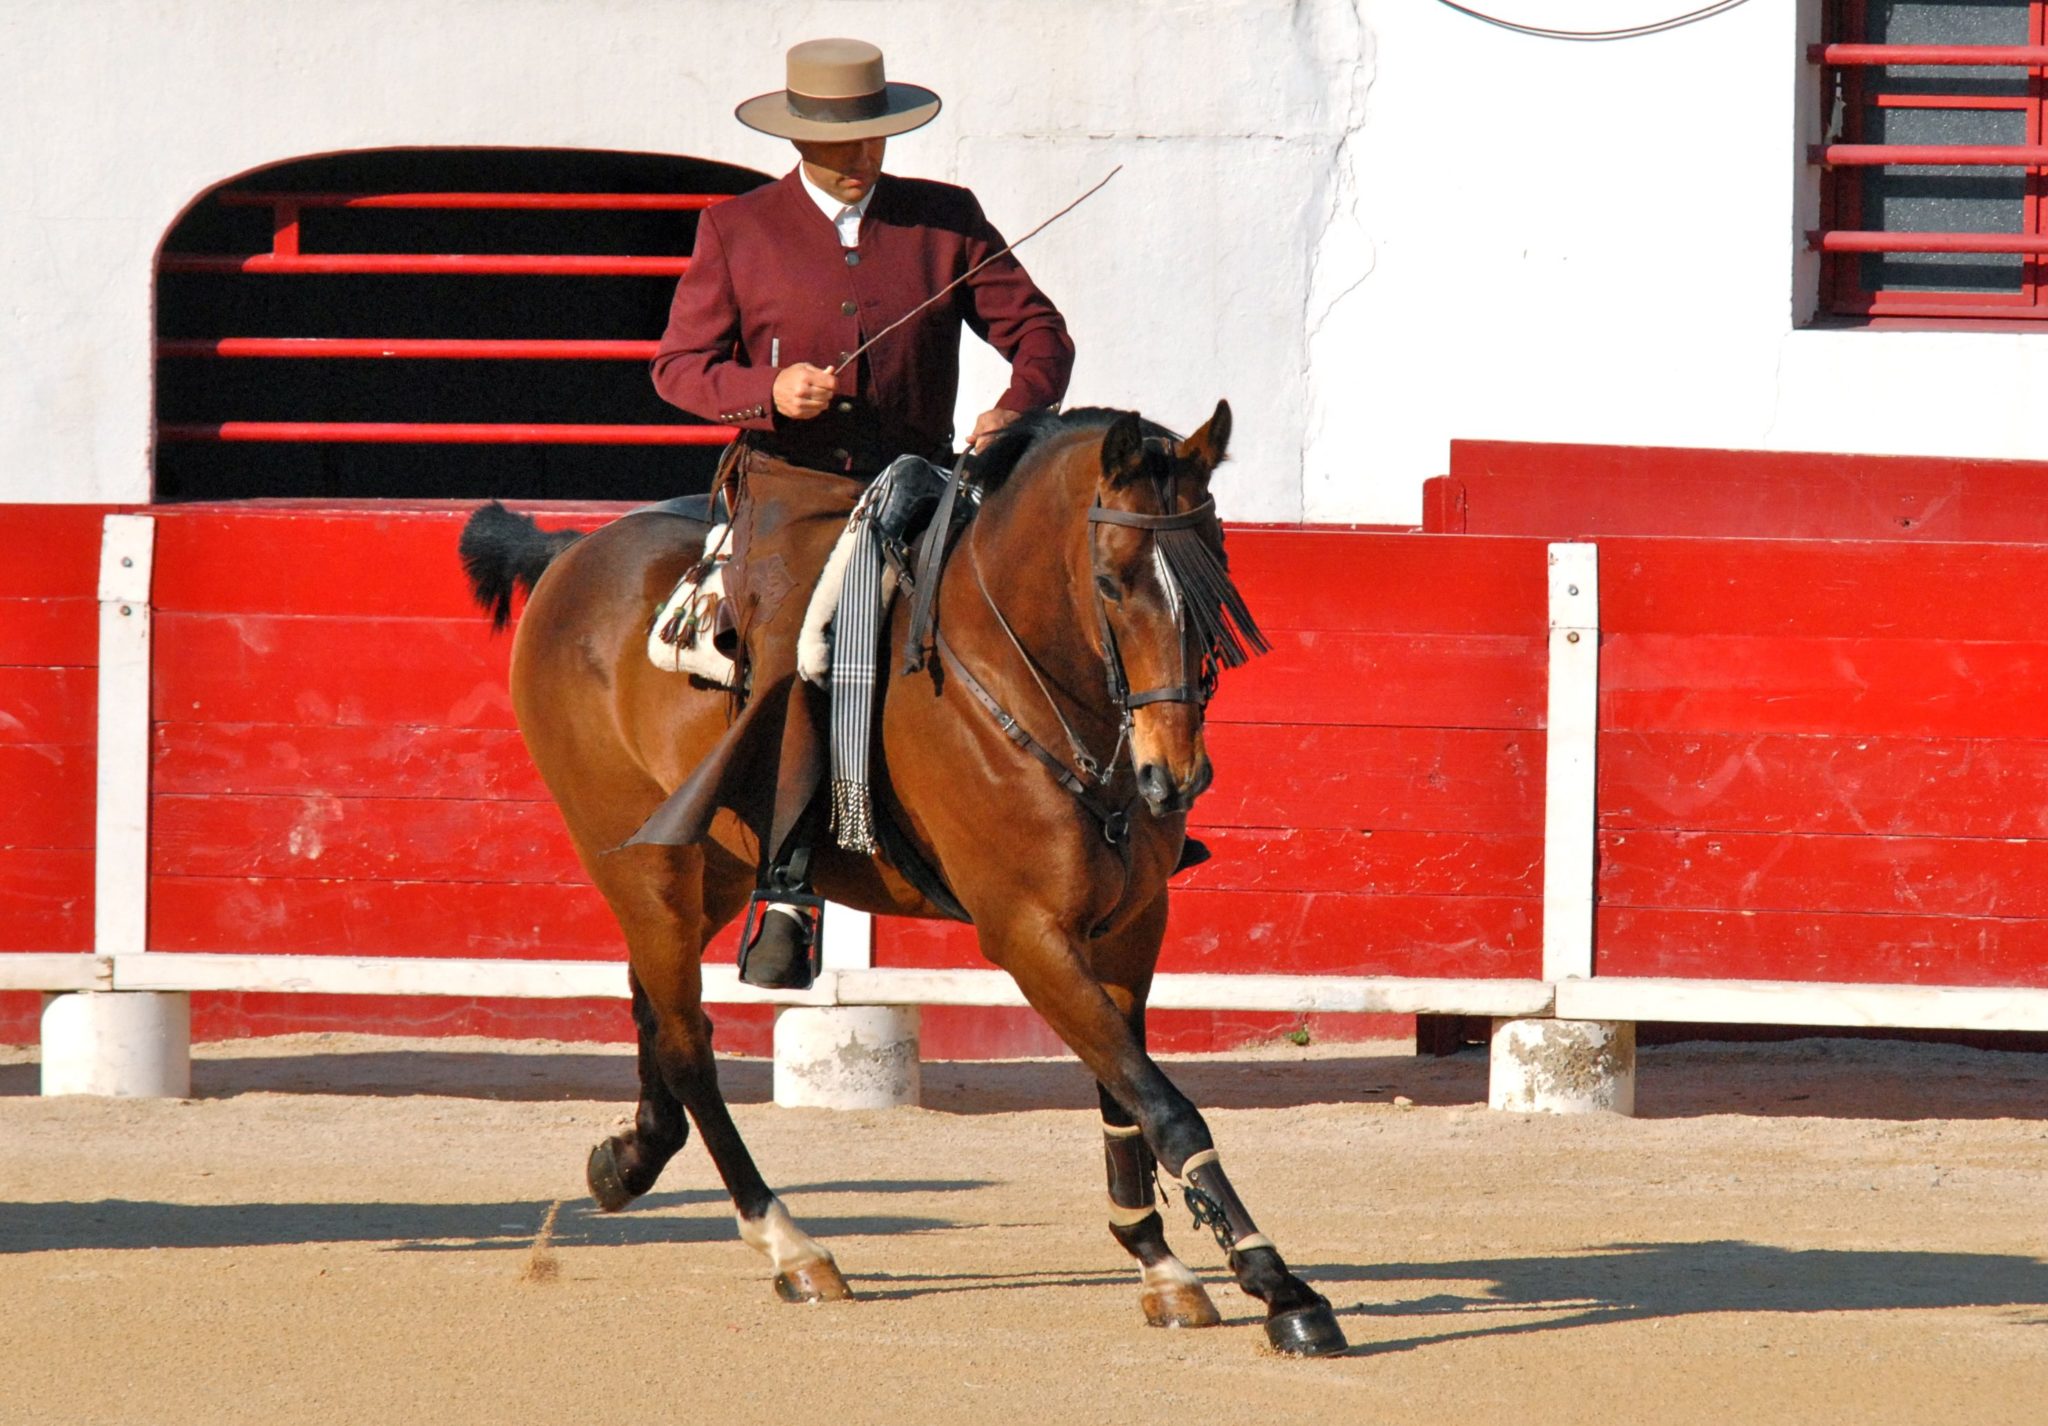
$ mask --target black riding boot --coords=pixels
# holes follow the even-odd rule
[[[739,958],[739,976],[745,982],[764,989],[806,990],[814,981],[820,964],[823,900],[812,891],[809,879],[812,843],[820,830],[818,817],[807,812],[792,838],[798,844],[766,869],[750,903]]]
[[[826,752],[820,730],[828,710],[823,692],[800,680],[790,692],[776,767],[776,789],[773,813],[764,843],[767,853],[743,932],[739,974],[744,982],[765,988],[801,990],[813,984],[818,967],[823,903],[810,884],[812,851],[828,834],[829,805],[819,794],[826,772]]]

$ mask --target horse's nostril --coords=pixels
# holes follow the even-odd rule
[[[1150,763],[1140,769],[1137,780],[1140,793],[1149,805],[1156,809],[1163,807],[1172,797],[1174,790],[1171,778],[1160,764]]]

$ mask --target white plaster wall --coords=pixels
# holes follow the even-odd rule
[[[883,44],[896,77],[933,84],[949,101],[936,123],[891,145],[892,169],[971,183],[1001,228],[1020,234],[1121,162],[1123,175],[1022,254],[1074,325],[1080,353],[1071,400],[1133,406],[1190,428],[1224,395],[1237,412],[1236,458],[1220,482],[1226,513],[1240,519],[1408,521],[1453,436],[2048,457],[2036,412],[2047,376],[2030,334],[1802,330],[1813,277],[1800,237],[1812,220],[1813,80],[1802,59],[1816,0],[1755,0],[1709,22],[1621,44],[1569,44],[1496,30],[1426,0],[177,0],[0,0],[0,500],[147,499],[151,264],[157,242],[192,198],[242,171],[305,154],[394,145],[491,144],[666,150],[781,171],[790,151],[731,120],[738,99],[779,84],[783,48],[813,34],[858,33]],[[1496,11],[1565,26],[1641,19],[1638,0],[1497,0]],[[1000,363],[983,350],[967,359],[962,424],[1001,388]]]
[[[1360,125],[1341,151],[1342,217],[1321,248],[1307,336],[1312,380],[1304,465],[1304,517],[1319,521],[1416,519],[1421,479],[1441,469],[1452,437],[2035,458],[2048,457],[2048,364],[2034,355],[2048,333],[1808,330],[1818,273],[1803,236],[1816,222],[1818,178],[1803,156],[1818,134],[1818,80],[1803,55],[1819,31],[1814,0],[1755,0],[1703,23],[1639,40],[1587,44],[1537,38],[1477,23],[1433,2],[1363,0],[1374,75]],[[1599,0],[1497,0],[1492,12],[1562,28],[1613,26],[1690,8]]]
[[[1134,404],[1172,425],[1193,426],[1226,394],[1240,410],[1238,457],[1225,483],[1228,508],[1242,518],[1298,518],[1300,435],[1307,397],[1300,306],[1315,235],[1314,201],[1340,135],[1323,100],[1358,44],[1343,0],[966,3],[960,0],[445,0],[0,0],[0,337],[9,355],[0,383],[0,497],[18,500],[140,500],[148,497],[151,263],[157,242],[191,199],[237,173],[290,157],[388,145],[539,145],[681,152],[781,172],[793,151],[732,121],[737,100],[780,85],[784,48],[815,34],[859,34],[883,45],[894,77],[931,84],[949,99],[937,123],[892,145],[893,169],[972,183],[999,226],[1020,234],[1122,161],[1127,170],[1107,191],[1031,244],[1022,255],[1066,311],[1080,341],[1073,401]],[[1000,365],[985,355],[971,362],[961,404],[968,419],[1001,392]]]

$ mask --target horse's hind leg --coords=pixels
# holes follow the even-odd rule
[[[640,1098],[631,1127],[598,1143],[591,1151],[586,1168],[587,1183],[597,1204],[605,1212],[618,1212],[652,1188],[663,1168],[687,1141],[690,1126],[682,1104],[669,1088],[655,1053],[655,1016],[637,976],[629,971],[636,1036]]]
[[[637,1193],[650,1186],[661,1165],[687,1138],[686,1109],[734,1202],[740,1236],[772,1261],[778,1295],[791,1302],[847,1299],[851,1295],[830,1253],[802,1231],[761,1177],[720,1091],[712,1045],[713,1027],[701,1004],[702,946],[743,904],[752,879],[743,867],[730,876],[707,877],[702,849],[662,849],[671,860],[666,874],[650,873],[645,861],[656,849],[645,848],[604,861],[597,878],[626,932],[631,955],[642,1096],[633,1131],[600,1144],[591,1157],[591,1186],[601,1205],[600,1160],[653,1164]],[[634,1183],[621,1172],[623,1187]]]

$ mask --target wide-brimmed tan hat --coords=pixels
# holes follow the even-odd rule
[[[787,51],[787,88],[748,99],[735,110],[738,120],[754,130],[789,139],[837,142],[895,135],[920,127],[937,115],[942,103],[934,91],[913,85],[887,82],[881,49],[862,40],[830,38],[801,42]]]

